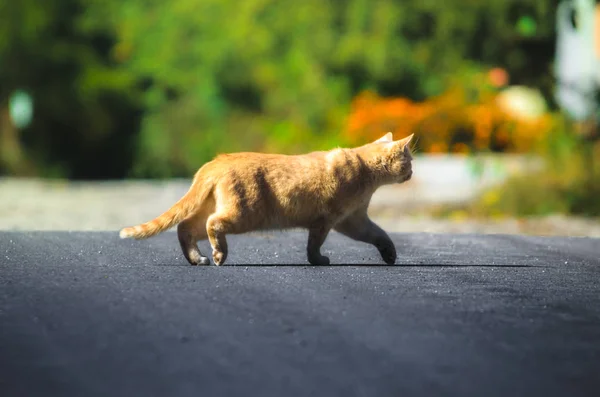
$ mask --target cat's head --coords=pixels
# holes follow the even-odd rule
[[[389,132],[379,139],[373,142],[377,147],[381,156],[381,161],[386,173],[392,178],[393,182],[400,183],[407,181],[412,177],[412,156],[410,144],[414,134],[399,140],[394,141],[391,131]]]

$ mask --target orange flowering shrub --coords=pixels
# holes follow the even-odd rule
[[[389,130],[398,138],[414,133],[418,140],[418,149],[423,152],[436,153],[463,153],[487,151],[506,152],[523,152],[531,150],[536,142],[550,132],[554,124],[554,116],[548,112],[536,117],[526,117],[507,111],[507,107],[502,105],[497,92],[487,88],[471,89],[462,85],[456,85],[444,93],[423,102],[415,102],[405,98],[382,98],[371,92],[363,92],[354,99],[348,119],[345,134],[347,139],[354,144],[361,144],[378,138]]]

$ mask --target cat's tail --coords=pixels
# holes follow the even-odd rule
[[[136,226],[123,228],[119,234],[122,239],[128,238],[143,239],[151,237],[171,228],[193,214],[206,198],[212,190],[212,186],[208,186],[195,179],[191,187],[185,195],[168,210],[156,218],[148,222]]]

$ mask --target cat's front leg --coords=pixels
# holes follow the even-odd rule
[[[215,265],[222,265],[226,260],[228,253],[228,247],[226,238],[226,234],[231,228],[232,223],[225,218],[225,217],[218,214],[212,214],[207,221],[207,233],[209,241],[213,250],[212,254]]]
[[[348,217],[336,225],[333,229],[340,233],[355,240],[368,243],[374,245],[378,250],[382,258],[386,264],[395,264],[397,257],[397,253],[394,243],[386,232],[373,222],[369,218],[365,210],[361,210]]]
[[[380,230],[384,233],[376,239],[374,243],[375,246],[378,250],[381,256],[385,263],[390,265],[395,263],[397,258],[397,254],[395,246],[393,242],[384,230]]]
[[[320,250],[331,228],[323,224],[309,228],[308,242],[307,247],[307,254],[308,260],[311,265],[329,265],[330,261],[328,257],[321,255]]]

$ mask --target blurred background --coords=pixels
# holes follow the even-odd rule
[[[301,1],[263,0],[23,0],[0,2],[0,229],[111,230],[149,220],[168,208],[187,190],[193,173],[217,153],[241,151],[296,153],[363,144],[392,131],[396,139],[416,133],[414,178],[406,184],[382,188],[372,200],[371,215],[389,231],[412,231],[600,235],[600,172],[597,95],[600,78],[600,12],[594,0],[305,0]]]

